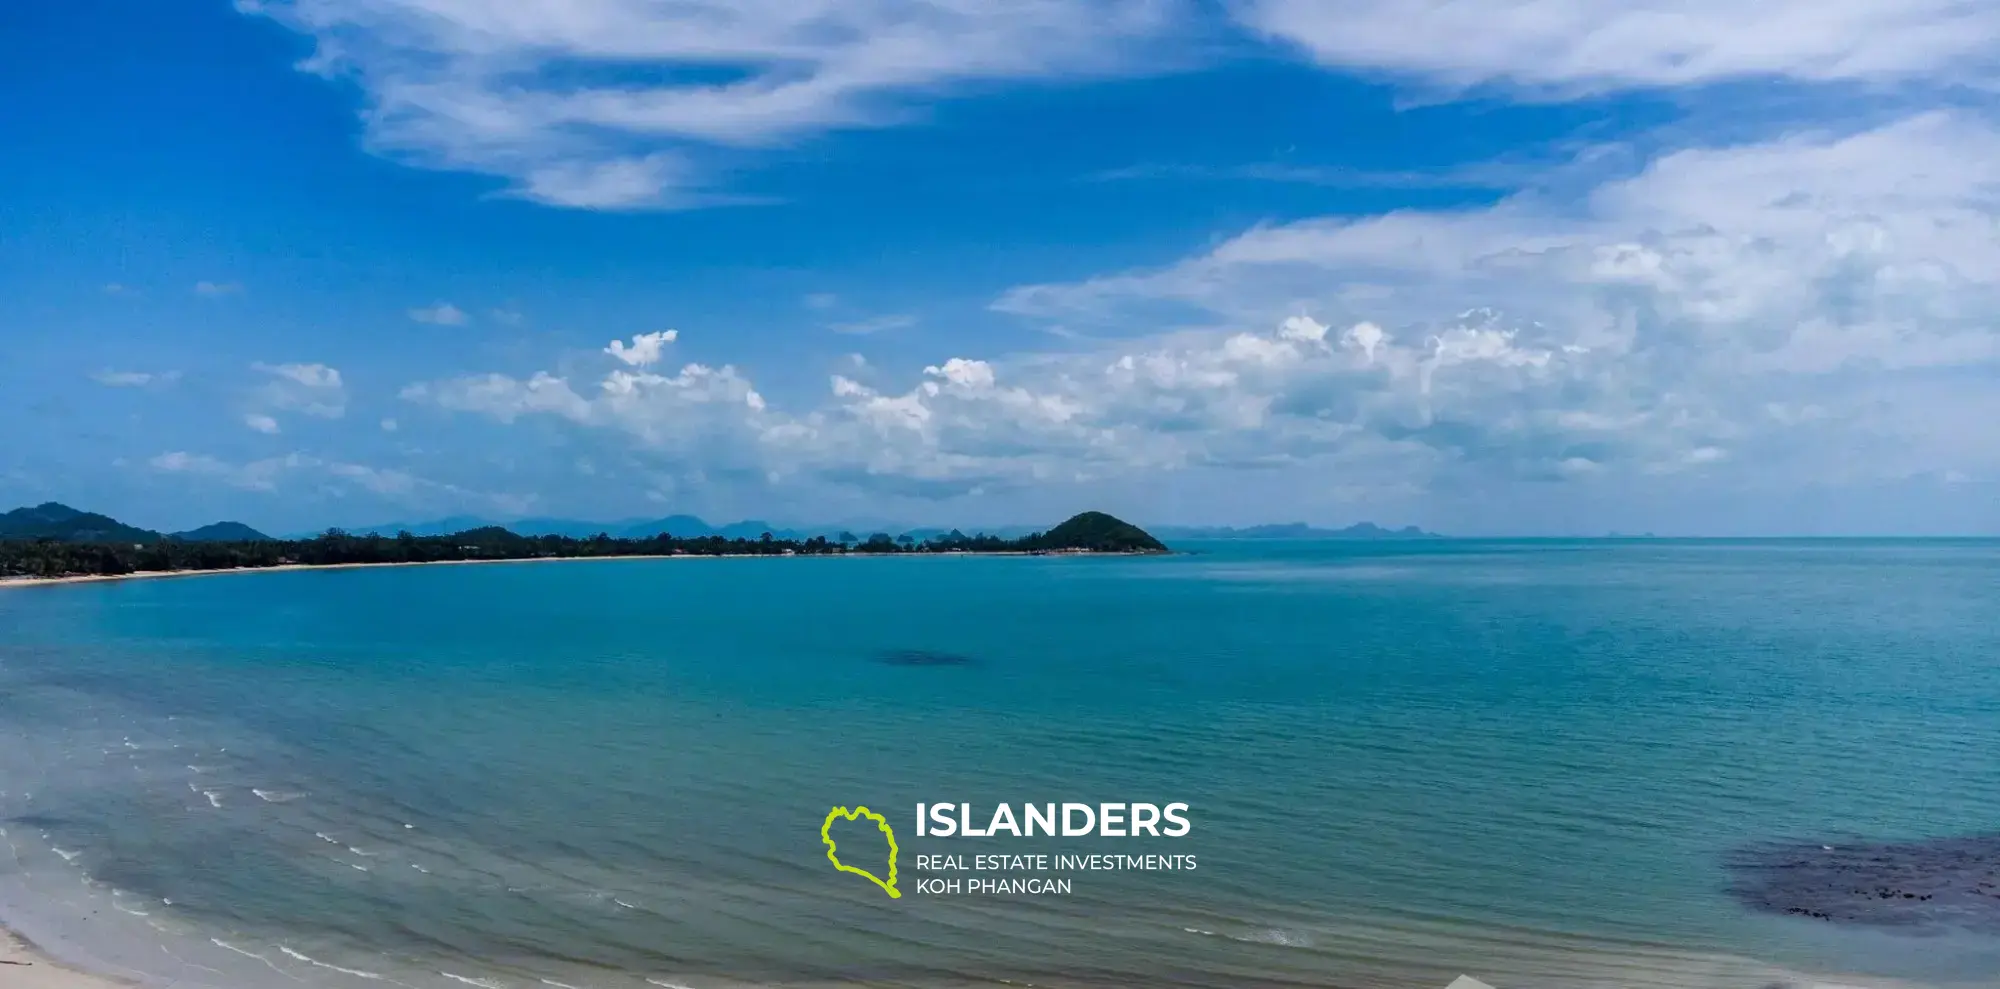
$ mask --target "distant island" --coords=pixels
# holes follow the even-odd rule
[[[335,528],[306,539],[272,539],[241,523],[223,522],[171,535],[129,526],[108,517],[49,503],[0,515],[0,578],[60,578],[281,567],[365,565],[578,558],[689,556],[823,556],[921,554],[1161,554],[1169,548],[1144,530],[1102,512],[1084,512],[1046,531],[1015,538],[952,531],[922,539],[876,532],[864,538],[851,533],[795,539],[764,532],[753,538],[703,535],[680,537],[663,531],[643,538],[621,538],[602,533],[584,538],[556,535],[525,536],[494,525],[446,534],[356,535]]]
[[[1317,528],[1304,523],[1266,524],[1240,528],[1228,527],[1161,527],[1161,533],[1170,537],[1185,539],[1266,539],[1289,540],[1361,540],[1440,539],[1445,537],[1411,526],[1391,530],[1367,521],[1339,529]]]

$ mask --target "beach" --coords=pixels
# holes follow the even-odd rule
[[[80,971],[60,964],[32,947],[10,931],[0,927],[0,984],[13,989],[129,989],[131,984],[103,976]]]
[[[125,574],[91,574],[54,577],[0,577],[0,588],[82,584],[147,579],[181,578],[238,574],[304,571],[415,567],[454,565],[628,560],[679,559],[697,558],[694,554],[674,555],[652,555],[648,554],[589,557],[530,557],[503,559],[452,560],[377,563],[309,564],[284,564],[267,567],[243,567],[220,569],[158,571],[137,571]]]
[[[923,553],[847,553],[843,554],[695,553],[555,557],[326,564],[285,564],[263,567],[160,571],[137,571],[125,574],[86,574],[55,577],[0,577],[0,588],[52,586],[147,579],[180,578],[235,574],[462,565],[607,561],[717,559],[867,559],[896,558],[1039,557],[1139,557],[1164,555],[1156,552],[1110,552],[1067,550],[1043,551],[973,551],[953,550]]]

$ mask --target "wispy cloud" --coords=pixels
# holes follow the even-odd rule
[[[512,510],[524,508],[533,498],[475,491],[456,485],[430,480],[400,469],[379,467],[296,452],[281,456],[235,464],[207,454],[173,451],[153,456],[146,464],[155,471],[205,478],[243,490],[270,492],[286,491],[302,482],[337,494],[349,491],[366,492],[406,504],[474,504]]]
[[[1748,5],[1730,0],[1630,0],[1605,4],[1590,0],[1491,0],[1475,4],[1444,0],[1242,0],[1231,8],[1242,24],[1257,34],[1290,45],[1329,68],[1388,74],[1454,90],[1491,85],[1545,98],[1569,98],[1624,89],[1682,87],[1741,80],[1784,79],[1807,83],[1927,81],[1948,83],[1993,82],[2000,42],[2000,6],[1956,0],[1774,0]]]
[[[1188,24],[1191,0],[1040,0],[1003,4],[934,0],[889,4],[798,2],[791,0],[689,0],[668,4],[623,0],[525,0],[496,6],[432,0],[239,0],[239,7],[315,37],[319,46],[307,69],[353,79],[367,96],[368,146],[380,153],[424,166],[484,173],[503,178],[510,194],[553,205],[599,209],[681,208],[744,200],[714,188],[723,152],[774,148],[838,129],[888,127],[911,121],[930,103],[970,84],[1114,74],[1155,68],[1154,48]],[[625,72],[539,71],[581,67]]]
[[[239,294],[243,291],[242,284],[235,282],[224,282],[200,281],[193,286],[193,292],[197,295],[210,298],[216,298]]]
[[[457,326],[466,324],[470,318],[467,313],[449,302],[440,301],[430,306],[408,309],[408,317],[416,322],[437,325]]]
[[[90,376],[93,381],[108,387],[142,387],[150,385],[167,385],[178,381],[181,374],[177,371],[151,372],[137,371],[124,371],[105,369],[93,372]]]
[[[1273,182],[1335,188],[1430,189],[1509,189],[1546,172],[1548,165],[1492,162],[1446,168],[1419,170],[1377,171],[1339,166],[1274,163],[1257,163],[1221,166],[1178,164],[1141,164],[1086,175],[1086,181],[1106,182],[1154,180]]]
[[[244,416],[245,425],[257,432],[273,436],[281,431],[280,425],[275,418],[268,415],[252,413]]]
[[[257,363],[252,368],[272,378],[251,396],[259,412],[267,416],[270,411],[289,411],[320,418],[336,419],[345,415],[346,393],[342,376],[337,369],[319,363],[289,363],[276,365]]]
[[[837,333],[852,335],[868,335],[912,327],[918,323],[918,319],[913,315],[901,314],[889,314],[859,320],[830,324],[828,328]]]

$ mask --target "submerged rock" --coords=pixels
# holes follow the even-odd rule
[[[915,649],[900,649],[898,650],[886,650],[877,654],[877,660],[885,665],[926,667],[945,666],[967,666],[974,665],[976,661],[971,656],[944,651]]]
[[[1742,849],[1726,861],[1734,880],[1729,892],[1752,909],[1837,923],[1901,930],[1913,933],[1938,932],[1955,928],[2000,935],[2000,834],[1896,843],[1774,844]]]

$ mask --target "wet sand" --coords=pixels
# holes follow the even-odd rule
[[[50,959],[10,931],[0,927],[0,984],[12,989],[125,989],[129,983],[68,968]]]

